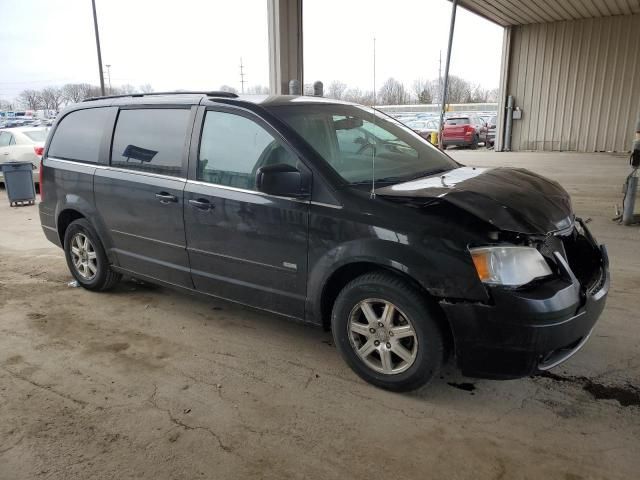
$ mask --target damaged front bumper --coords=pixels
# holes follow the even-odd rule
[[[577,261],[564,250],[553,252],[559,268],[559,275],[532,288],[520,290],[490,286],[491,304],[443,301],[441,305],[447,315],[454,334],[456,357],[463,374],[474,377],[506,379],[523,377],[552,368],[568,359],[585,344],[605,305],[610,283],[607,252],[604,246],[597,245],[583,223],[582,237],[592,245],[594,271],[587,277],[577,278],[570,260]]]

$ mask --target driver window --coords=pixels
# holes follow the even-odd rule
[[[255,179],[257,170],[264,166],[285,163],[296,167],[297,159],[287,150],[268,132],[255,122],[243,116],[224,112],[207,111],[202,132],[198,161],[197,174],[198,180],[226,186],[251,190],[255,190]]]

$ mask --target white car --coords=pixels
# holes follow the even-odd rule
[[[32,163],[34,168],[33,174],[36,184],[39,180],[39,167],[47,135],[49,129],[41,127],[16,127],[18,128],[0,129],[0,164],[13,161],[28,161]],[[5,181],[0,168],[0,182]]]

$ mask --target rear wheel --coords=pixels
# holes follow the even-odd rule
[[[70,271],[79,284],[86,289],[97,291],[104,291],[112,288],[120,280],[121,275],[111,270],[104,248],[91,224],[85,218],[76,220],[69,225],[65,233],[64,242],[65,257]]]
[[[335,343],[343,357],[356,374],[368,382],[385,389],[396,391],[406,391],[413,390],[427,383],[439,370],[443,360],[444,340],[436,319],[438,313],[421,292],[400,278],[386,272],[374,272],[357,278],[344,287],[335,302],[332,314],[332,331]]]
[[[476,150],[478,147],[479,140],[479,136],[476,134],[470,146],[470,147],[472,150]]]

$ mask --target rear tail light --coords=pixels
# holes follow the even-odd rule
[[[470,125],[465,125],[464,131],[465,133],[465,135],[470,135],[474,133],[474,128]]]
[[[44,149],[44,147],[42,146],[35,146],[34,149],[35,154],[39,157],[42,157]]]

